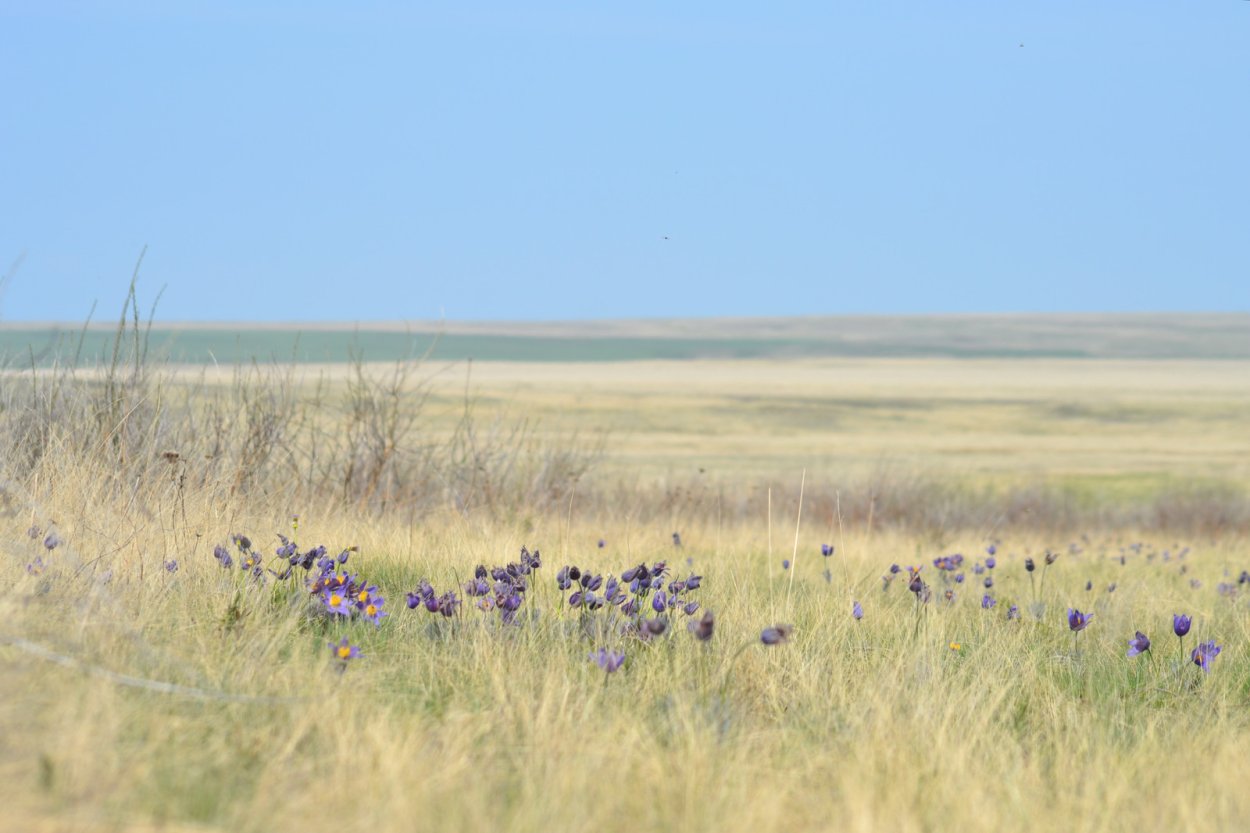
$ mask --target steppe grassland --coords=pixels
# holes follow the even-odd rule
[[[433,513],[414,520],[396,508],[367,514],[332,504],[286,506],[282,490],[160,487],[121,495],[101,489],[95,462],[63,459],[14,485],[3,541],[14,590],[0,600],[4,632],[79,663],[70,669],[10,645],[0,649],[7,670],[0,691],[5,823],[15,829],[460,829],[472,825],[504,829],[1239,830],[1248,814],[1246,603],[1215,591],[1250,565],[1244,537],[1126,529],[948,529],[943,550],[906,528],[838,524],[828,512],[799,512],[798,481],[805,468],[808,488],[889,469],[1011,485],[1027,478],[1118,484],[1124,500],[1165,482],[1194,479],[1246,484],[1246,366],[1237,363],[872,362],[653,365],[474,365],[467,386],[478,419],[531,417],[547,439],[607,429],[604,459],[559,511]],[[298,511],[301,545],[360,546],[350,565],[385,590],[391,615],[378,629],[364,623],[317,626],[213,561],[212,546],[241,531],[265,547]],[[697,598],[717,615],[714,639],[700,644],[677,622],[667,638],[645,645],[589,623],[563,605],[553,575],[566,562],[605,573],[661,559],[705,576]],[[483,627],[475,610],[454,621],[403,608],[403,594],[425,577],[442,591],[460,584],[476,565],[512,561],[523,544],[544,552],[526,608],[540,615],[520,628]],[[710,512],[656,516],[593,495],[591,479],[621,479],[631,494],[701,477],[717,478],[716,493],[779,481],[772,517]],[[970,574],[949,606],[931,559],[956,550],[979,560],[997,538],[996,609],[981,609],[982,577]],[[423,413],[432,434],[453,432],[464,409],[464,367],[435,374]],[[881,590],[889,564],[922,564],[938,598],[920,606],[900,580]],[[192,686],[210,693],[207,701],[130,686],[103,672]],[[1208,676],[1180,658],[1202,637],[1225,648]],[[339,674],[325,643],[346,634],[365,654]],[[28,524],[55,522],[66,543],[51,553],[23,535]],[[599,645],[626,650],[627,665],[609,677],[586,658]],[[1022,559],[1060,551],[1037,592]],[[790,644],[761,646],[759,629],[777,622],[796,625]],[[1095,611],[1094,623],[1074,640],[1064,614],[1069,605]],[[1155,640],[1153,654],[1128,660],[1123,651],[1136,628]],[[1184,652],[1169,629],[1176,611],[1196,616]],[[38,556],[49,564],[39,575],[23,568]],[[1046,608],[1037,621],[1028,609],[1036,594]],[[1017,622],[1004,617],[1014,601],[1026,614]],[[224,703],[218,694],[262,699]],[[685,545],[672,547],[673,520]]]

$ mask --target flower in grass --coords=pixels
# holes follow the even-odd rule
[[[350,616],[354,608],[346,592],[341,588],[323,590],[321,597],[326,612],[343,616]]]
[[[961,643],[953,641],[949,643],[949,649],[954,652],[959,652],[962,647]]]
[[[667,628],[667,620],[659,618],[644,619],[639,625],[638,632],[641,639],[648,640],[651,638],[661,636]]]
[[[44,539],[43,544],[45,548],[50,551],[60,545],[61,539],[56,534],[50,532]]]
[[[1173,628],[1175,635],[1179,638],[1183,638],[1190,631],[1192,623],[1191,616],[1179,614],[1174,614],[1173,621]]]
[[[163,564],[165,570],[170,573],[174,573],[178,571],[179,567],[177,560],[167,560],[163,562]]]
[[[32,539],[38,539],[43,533],[41,528],[37,525],[32,525],[27,531],[28,537]]]
[[[658,590],[655,594],[652,600],[652,608],[657,613],[663,613],[667,607],[667,597],[664,590]]]
[[[596,651],[589,654],[589,659],[599,666],[602,670],[608,674],[614,673],[622,666],[625,660],[625,652],[609,651],[602,647]]]
[[[1018,620],[1020,615],[1018,605],[1012,604],[1009,608],[1007,612],[1006,618],[1009,620]]]
[[[1201,642],[1192,652],[1191,657],[1192,661],[1202,669],[1204,673],[1209,673],[1211,665],[1223,648],[1217,645],[1214,641]]]
[[[825,557],[829,557],[833,555],[835,551],[835,547],[824,542],[821,546],[821,554]]]
[[[961,573],[957,573],[954,577],[955,582],[958,584],[962,584],[965,580],[965,574]]]
[[[700,641],[706,642],[712,638],[714,630],[714,618],[713,614],[710,610],[706,610],[700,620],[688,622],[688,627],[692,634]]]
[[[983,581],[983,584],[986,589],[990,589],[994,586],[994,582],[992,576],[986,576]]]
[[[1054,563],[1058,559],[1059,555],[1057,552],[1047,551],[1044,556],[1045,564],[1048,566]]]
[[[989,569],[993,570],[996,566],[996,559],[992,556],[985,559],[985,566]],[[989,552],[994,553],[994,548],[990,547]]]
[[[681,547],[682,543],[681,538],[679,532],[674,531],[672,534],[672,542],[675,547]]]
[[[984,594],[980,605],[984,609],[991,609],[997,604],[997,600],[988,594]]]
[[[901,567],[896,563],[891,565],[889,570],[890,574],[897,574],[901,571]]]
[[[690,601],[681,607],[686,616],[692,616],[699,608],[699,602],[695,601]]]
[[[852,615],[855,620],[860,620],[863,618],[864,612],[861,604],[857,601],[853,601],[852,611]]]
[[[986,547],[986,551],[989,556],[994,556],[997,551],[996,545],[992,544]],[[988,558],[987,561],[987,566],[990,566],[992,570],[992,565],[988,565]]]
[[[1025,558],[1025,567],[1026,571],[1031,573],[1035,571],[1036,566],[1034,561],[1031,557]]]
[[[340,665],[345,667],[348,662],[354,659],[360,658],[363,654],[358,646],[350,645],[348,637],[344,637],[337,643],[332,642],[327,643],[332,650],[334,658]]]
[[[597,544],[598,548],[602,549],[606,547],[606,539],[599,539]]]
[[[1148,637],[1140,631],[1137,631],[1134,638],[1130,639],[1128,643],[1127,657],[1134,657],[1149,651],[1151,643]]]
[[[1087,582],[1085,588],[1087,592],[1092,591],[1093,587],[1093,583],[1092,580],[1087,580]]]
[[[32,575],[38,575],[44,572],[46,566],[41,557],[37,556],[34,560],[26,565],[26,571]]]
[[[376,626],[380,626],[381,619],[389,614],[382,610],[385,600],[380,597],[370,597],[360,609],[362,617]]]
[[[252,542],[247,536],[239,534],[233,534],[230,538],[240,551],[246,551],[252,549]]]
[[[226,548],[218,544],[214,549],[213,556],[219,563],[222,568],[228,569],[233,566],[233,560]]]
[[[793,632],[793,626],[779,624],[764,629],[761,633],[760,639],[763,644],[770,646],[788,642]]]
[[[789,570],[791,563],[789,559],[783,559],[782,564],[783,570]]]
[[[1093,612],[1086,614],[1076,609],[1068,608],[1068,623],[1071,630],[1075,632],[1085,629],[1094,616]]]

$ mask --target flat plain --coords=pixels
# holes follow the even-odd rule
[[[451,361],[224,365],[120,361],[115,368],[11,370],[2,377],[2,554],[13,588],[0,597],[0,782],[8,830],[448,830],[469,827],[527,830],[1241,830],[1250,814],[1244,748],[1250,740],[1250,612],[1247,608],[1250,359],[1204,356],[902,355],[813,355],[667,361]],[[325,576],[348,580],[359,604],[336,604]],[[1152,647],[1127,657],[1139,630]]]

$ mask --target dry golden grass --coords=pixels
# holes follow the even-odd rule
[[[1244,598],[1216,592],[1250,566],[1244,535],[1100,528],[944,528],[941,544],[907,527],[851,521],[806,496],[798,525],[800,471],[812,485],[885,464],[948,477],[1119,480],[1210,478],[1246,484],[1245,442],[1235,418],[1249,396],[1240,364],[830,362],[790,364],[556,367],[474,366],[471,382],[477,416],[534,414],[547,441],[603,427],[611,432],[594,499],[574,488],[555,507],[409,513],[401,506],[349,505],[270,481],[239,488],[204,476],[179,481],[163,463],[121,478],[57,430],[33,470],[5,471],[0,563],[12,586],[0,599],[0,768],[1,828],[17,830],[891,830],[1243,830],[1250,806],[1245,790],[1250,623]],[[392,615],[381,625],[328,623],[213,561],[212,547],[243,531],[267,552],[297,512],[301,545],[360,546],[349,565],[380,586]],[[698,598],[718,620],[710,644],[696,642],[677,619],[667,637],[645,645],[563,607],[552,577],[565,562],[607,573],[658,558],[705,576]],[[523,544],[544,553],[521,627],[489,627],[467,606],[455,622],[403,608],[402,596],[423,578],[449,590],[480,564],[512,561]],[[668,514],[640,509],[647,494],[702,467],[745,490],[782,475],[791,488],[774,493],[772,515],[670,501]],[[968,573],[950,605],[931,559],[955,551],[976,562],[992,539],[999,542],[995,610],[981,609],[982,576]],[[423,419],[430,436],[455,430],[465,378],[436,377]],[[1225,647],[1208,676],[1185,661],[1169,626],[1176,611],[1196,616],[1186,647],[1210,638]],[[900,580],[881,590],[890,563],[923,564],[936,598],[919,606]],[[1061,554],[1036,594],[1045,607],[1033,618],[1034,587],[1022,563],[1050,548]],[[346,634],[366,653],[338,674],[325,643]],[[626,651],[627,666],[608,678],[586,656],[601,644]],[[1155,641],[1154,657],[1125,659],[1126,640],[1139,628]],[[1075,645],[1063,614],[1070,604],[1096,614]],[[65,543],[50,553],[24,532],[53,524]],[[790,644],[760,645],[761,627],[794,623]],[[156,434],[134,442],[155,459],[164,450]],[[117,675],[196,689],[171,693]],[[1005,619],[1012,602],[1024,612],[1021,622]]]

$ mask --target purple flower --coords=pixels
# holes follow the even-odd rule
[[[1210,666],[1222,650],[1221,646],[1216,645],[1214,641],[1208,641],[1199,644],[1191,653],[1192,661],[1202,669],[1204,673],[1209,673]]]
[[[853,618],[857,620],[861,620],[864,614],[862,606],[858,601],[853,601],[852,614]]]
[[[662,590],[657,591],[652,600],[652,608],[657,613],[663,613],[667,606],[667,594]]]
[[[44,547],[49,551],[54,549],[61,544],[61,539],[54,533],[49,533],[45,538],[43,542]]]
[[[1149,639],[1142,631],[1137,631],[1135,637],[1129,640],[1128,644],[1127,657],[1135,657],[1149,650],[1151,644]]]
[[[699,602],[695,601],[689,601],[682,608],[685,615],[690,616],[694,614],[699,608]]]
[[[993,556],[986,558],[985,565],[986,567],[992,570],[996,567],[996,560]],[[989,550],[991,553],[994,552],[994,548],[992,546]]]
[[[321,596],[326,612],[338,615],[349,616],[352,612],[353,608],[344,589],[340,588],[326,589]]]
[[[589,654],[589,658],[603,670],[608,674],[614,673],[623,665],[626,655],[622,652],[609,651],[602,647],[598,650]]]
[[[788,642],[793,632],[793,626],[779,624],[764,629],[761,633],[761,643],[771,646]]]
[[[1026,571],[1032,573],[1035,569],[1035,564],[1034,560],[1030,557],[1025,559],[1025,567]]]
[[[606,542],[603,538],[599,539],[597,544],[598,548],[602,549],[606,547]]]
[[[983,609],[992,609],[997,603],[996,599],[985,593],[982,600],[981,605]]]
[[[679,533],[675,531],[672,534],[672,542],[675,547],[681,547],[682,543],[681,538]]]
[[[221,567],[228,569],[233,566],[233,560],[226,548],[223,546],[219,545],[214,548],[213,556],[218,561]]]
[[[385,613],[382,609],[384,602],[384,598],[371,596],[360,609],[362,617],[376,626],[380,626],[381,619],[389,614]]]
[[[1177,637],[1182,638],[1187,635],[1191,628],[1192,620],[1189,615],[1174,614],[1173,621],[1173,629]]]
[[[997,550],[995,545],[991,544],[986,549],[987,554],[990,556],[994,556]],[[987,565],[992,569],[994,565],[989,563],[993,558],[987,560]]]
[[[790,559],[783,559],[782,564],[784,570],[788,570],[791,565]]]
[[[957,573],[954,577],[955,582],[958,584],[962,584],[965,580],[965,575],[962,573]]]
[[[174,573],[178,571],[179,567],[177,560],[169,560],[163,562],[164,569],[170,573]]]
[[[688,627],[694,636],[700,641],[706,642],[711,639],[714,631],[714,617],[711,611],[709,610],[704,612],[700,620],[688,622]]]
[[[1076,609],[1069,608],[1068,611],[1068,621],[1070,629],[1075,632],[1079,632],[1085,628],[1093,618],[1093,613],[1086,614]]]
[[[345,636],[337,644],[332,642],[327,643],[332,650],[334,658],[344,667],[349,661],[364,656],[358,646],[350,645],[348,638]]]
[[[26,570],[29,574],[36,575],[43,573],[46,567],[41,557],[36,556],[36,558],[26,566]]]
[[[1013,604],[1008,609],[1006,618],[1009,620],[1019,619],[1019,609],[1017,605]]]
[[[833,555],[835,550],[834,546],[826,543],[821,545],[821,552],[822,556],[829,557]]]
[[[889,569],[890,574],[897,574],[901,571],[901,567],[897,563],[893,563]]]
[[[993,578],[987,575],[983,581],[983,584],[986,589],[991,589],[994,585]]]

